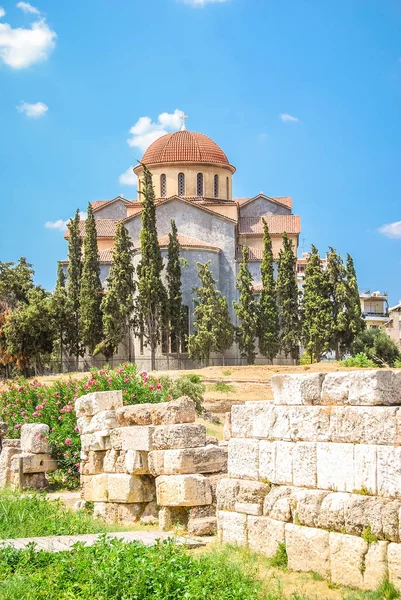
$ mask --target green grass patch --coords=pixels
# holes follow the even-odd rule
[[[274,567],[283,568],[287,568],[288,562],[288,558],[285,543],[279,543],[276,552],[274,556],[268,560],[270,566]]]
[[[230,384],[225,382],[220,381],[216,383],[209,386],[209,391],[214,391],[224,393],[231,393],[235,391],[234,386]]]

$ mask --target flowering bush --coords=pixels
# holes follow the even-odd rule
[[[21,426],[25,423],[46,423],[50,429],[49,441],[54,459],[58,459],[59,469],[52,476],[55,481],[66,487],[76,487],[79,481],[80,441],[74,407],[75,399],[85,394],[97,391],[122,390],[124,404],[157,403],[172,399],[167,390],[153,377],[144,372],[138,373],[136,365],[125,364],[115,370],[110,369],[92,370],[89,378],[80,381],[72,380],[60,380],[49,386],[44,385],[36,380],[27,382],[24,378],[8,382],[7,389],[0,394],[0,416],[9,426],[8,437],[19,438]]]

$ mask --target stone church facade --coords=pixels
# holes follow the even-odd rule
[[[156,198],[156,215],[160,249],[165,260],[167,255],[168,236],[173,218],[177,226],[181,255],[188,263],[182,270],[183,301],[188,313],[188,333],[193,333],[193,289],[198,283],[196,263],[210,261],[210,267],[219,289],[227,300],[233,323],[237,323],[232,301],[237,300],[236,279],[244,245],[249,249],[250,268],[253,275],[255,295],[261,290],[260,269],[262,257],[263,233],[262,216],[267,220],[272,239],[274,255],[277,259],[281,246],[281,234],[286,231],[297,252],[300,229],[300,217],[292,214],[292,199],[288,197],[270,197],[262,193],[250,198],[232,198],[232,179],[236,170],[220,147],[206,135],[183,130],[165,135],[153,142],[143,155],[141,162],[147,165],[152,174]],[[112,252],[116,225],[122,220],[129,233],[135,249],[134,264],[138,264],[140,257],[141,205],[140,194],[143,169],[140,164],[133,170],[138,178],[138,199],[128,200],[120,196],[110,200],[93,201],[92,205],[96,221],[102,280],[105,286],[112,259]],[[193,366],[184,352],[181,356],[179,366],[175,355],[169,353],[167,347],[160,347],[157,359],[158,367],[174,366],[185,367]],[[133,337],[130,344],[132,359],[145,368],[149,366],[149,353],[139,337]],[[235,344],[224,356],[225,364],[240,364],[240,356]],[[127,343],[121,347],[118,359],[127,359]],[[221,365],[224,358],[216,355],[212,362]],[[84,236],[84,221],[81,221],[81,232]],[[257,362],[266,362],[262,357],[258,357]]]

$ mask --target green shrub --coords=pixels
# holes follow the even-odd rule
[[[185,374],[173,380],[170,376],[161,376],[159,381],[165,391],[174,399],[176,399],[182,396],[189,396],[195,403],[196,410],[199,414],[203,412],[203,394],[205,390],[205,386],[202,382],[201,377],[195,374]]]
[[[370,359],[369,359],[365,353],[361,352],[354,356],[341,361],[341,365],[348,367],[371,368],[375,368],[378,366]]]
[[[221,381],[217,382],[217,383],[210,386],[210,390],[225,393],[232,393],[234,390],[234,386],[225,382]]]
[[[375,328],[367,328],[357,337],[352,346],[352,352],[353,356],[363,353],[378,366],[394,366],[396,360],[401,360],[401,353],[397,344],[382,330]]]
[[[269,560],[269,564],[274,567],[285,568],[288,566],[288,558],[286,548],[286,546],[284,542],[278,544],[277,549],[275,555],[271,558]]]
[[[395,359],[394,366],[396,368],[401,368],[401,360],[397,359],[396,361]]]

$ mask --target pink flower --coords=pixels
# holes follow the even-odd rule
[[[13,428],[17,430],[21,428],[21,424],[17,424],[14,426],[15,427]]]
[[[79,428],[77,425],[74,429],[74,431],[79,432]]]
[[[58,419],[60,422],[62,420],[62,416],[59,416]]]
[[[158,391],[159,390],[162,389],[162,386],[159,384],[158,383],[156,387]]]
[[[24,386],[19,386],[18,388],[18,392],[22,392],[24,388],[22,387]]]
[[[152,390],[154,389],[154,386],[153,385],[149,385],[149,389]]]
[[[70,444],[72,443],[70,438],[68,438],[65,440],[65,444],[68,446],[72,445]]]

